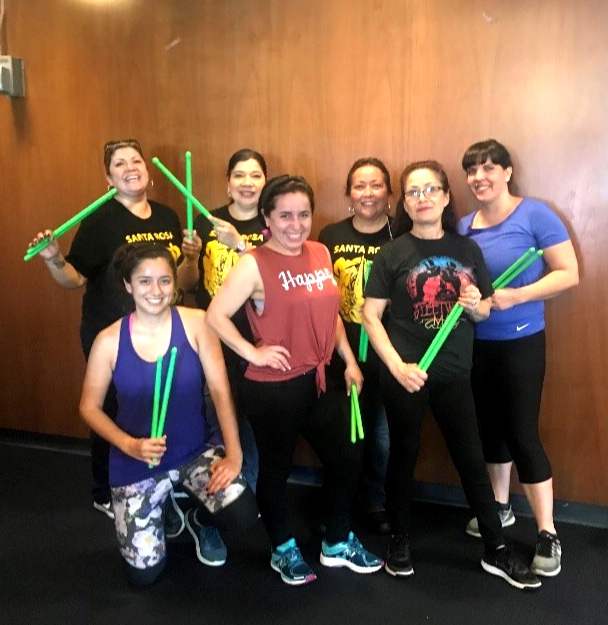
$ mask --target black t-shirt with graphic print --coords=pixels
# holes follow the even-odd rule
[[[381,248],[372,267],[365,293],[366,297],[391,300],[391,311],[387,331],[392,344],[404,362],[419,362],[441,325],[457,302],[461,290],[471,283],[476,284],[485,299],[493,293],[491,280],[480,249],[471,239],[457,234],[445,233],[441,239],[425,240],[417,238],[410,233],[406,233]],[[472,366],[473,324],[463,313],[429,369],[429,374],[444,379],[468,375]]]
[[[91,341],[103,329],[132,310],[133,302],[120,283],[110,266],[112,258],[117,249],[128,242],[153,241],[166,246],[170,250],[177,262],[181,254],[182,233],[180,223],[176,213],[171,208],[150,200],[151,216],[146,219],[141,219],[129,211],[123,204],[112,198],[82,222],[76,234],[66,259],[80,273],[88,279],[82,303],[82,335],[87,337],[86,342]],[[82,344],[86,354],[91,346]]]
[[[230,270],[239,259],[238,253],[232,249],[218,241],[216,233],[211,222],[202,215],[198,215],[195,221],[194,227],[202,241],[202,250],[199,261],[200,281],[197,290],[196,298],[197,306],[205,311],[208,307],[211,300],[225,280]],[[263,243],[262,226],[258,216],[248,220],[237,220],[230,213],[228,204],[212,211],[212,215],[233,225],[245,241],[254,247],[258,247]]]
[[[361,233],[353,227],[353,217],[341,221],[327,226],[321,230],[318,240],[326,246],[330,253],[335,278],[340,291],[340,315],[343,321],[349,343],[354,355],[358,357],[364,297],[364,287],[366,267],[366,262],[373,262],[381,246],[391,240],[391,231],[388,223],[379,231],[372,233]],[[339,371],[344,369],[340,358],[334,355],[331,368]],[[377,357],[370,344],[368,351],[368,361],[373,361]]]

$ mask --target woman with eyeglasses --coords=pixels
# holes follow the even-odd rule
[[[385,568],[390,575],[406,577],[414,573],[409,544],[410,520],[415,468],[419,451],[421,422],[428,406],[438,424],[460,478],[468,501],[477,516],[485,547],[481,564],[484,570],[501,577],[518,589],[537,588],[541,583],[506,547],[480,443],[470,382],[474,323],[489,316],[493,289],[481,251],[471,240],[457,234],[448,179],[442,166],[435,161],[419,161],[406,167],[401,176],[402,198],[397,207],[395,239],[383,246],[376,256],[366,288],[363,321],[371,343],[385,365],[380,373],[391,441],[387,475],[387,510],[390,516],[391,530]],[[456,304],[461,304],[464,312],[426,373],[418,365],[441,325]],[[390,301],[391,311],[387,328],[382,324],[382,317]]]
[[[327,249],[318,242],[308,241],[314,208],[314,194],[308,182],[299,176],[284,175],[269,180],[262,191],[259,201],[259,218],[271,237],[262,245],[243,254],[209,305],[206,321],[229,347],[249,362],[242,390],[248,402],[248,416],[254,431],[260,459],[256,494],[261,516],[270,538],[272,548],[270,565],[287,585],[307,585],[317,577],[301,554],[288,522],[287,503],[287,482],[298,437],[302,433],[323,462],[327,513],[327,531],[321,547],[320,563],[330,567],[346,567],[358,573],[370,573],[381,569],[382,560],[365,550],[350,528],[349,512],[359,473],[359,463],[352,451],[349,420],[340,419],[340,414],[320,409],[326,388],[326,367],[335,348],[345,362],[345,380],[347,390],[354,384],[361,390],[362,375],[347,340],[339,313],[339,292],[333,278],[332,264]],[[254,338],[252,342],[244,337],[230,318],[245,304]]]
[[[492,312],[489,318],[476,326],[473,356],[472,383],[484,452],[503,526],[509,526],[516,522],[509,501],[511,467],[515,461],[520,481],[537,523],[536,551],[531,568],[538,575],[553,577],[561,571],[561,546],[553,520],[553,491],[551,467],[539,436],[539,416],[545,371],[545,336],[544,301],[578,284],[578,263],[568,233],[558,216],[545,204],[532,198],[513,195],[509,190],[513,169],[511,158],[506,148],[495,139],[475,143],[467,149],[462,159],[468,185],[476,201],[476,209],[461,220],[458,229],[481,247],[492,277],[496,278],[532,247],[543,251],[542,261],[537,261],[518,276],[506,288],[498,289],[492,296]],[[478,520],[474,517],[465,528],[468,535],[479,536]]]
[[[388,534],[390,527],[385,510],[385,484],[389,447],[388,427],[382,401],[378,376],[379,362],[374,350],[370,346],[366,354],[359,354],[361,335],[361,315],[364,298],[364,285],[369,268],[381,246],[392,239],[389,198],[392,193],[390,175],[384,163],[377,158],[367,157],[356,160],[347,175],[346,196],[350,202],[349,211],[353,214],[342,221],[324,227],[318,240],[328,248],[333,265],[334,275],[340,290],[340,313],[351,349],[358,359],[365,381],[360,398],[360,403],[365,435],[364,441],[358,444],[362,447],[362,472],[354,511],[370,531],[379,534]],[[335,353],[329,367],[329,379],[336,389],[333,394],[339,409],[349,412],[350,406],[344,390],[344,364]]]
[[[188,258],[198,258],[200,243],[183,237],[179,219],[171,208],[148,199],[147,192],[151,183],[142,149],[138,141],[130,139],[108,142],[104,147],[104,162],[107,184],[117,190],[117,194],[81,223],[72,243],[69,253],[64,257],[58,241],[54,240],[39,254],[54,280],[62,287],[68,289],[84,288],[80,334],[84,354],[87,359],[94,340],[98,333],[130,310],[132,303],[115,288],[110,264],[114,252],[125,243],[141,241],[154,241],[170,250],[177,261],[182,255]],[[108,478],[108,463],[109,445],[93,432],[91,438],[91,455],[93,475],[93,507],[113,519]],[[117,415],[115,388],[110,384],[104,409],[110,415]],[[30,247],[53,234],[48,229],[38,233],[31,242]]]

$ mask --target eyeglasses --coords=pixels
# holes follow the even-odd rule
[[[443,190],[443,187],[434,185],[428,185],[422,189],[415,188],[408,190],[404,192],[404,196],[411,199],[419,199],[424,194],[425,197],[433,197],[437,196],[439,192]]]

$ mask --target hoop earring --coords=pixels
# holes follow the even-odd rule
[[[349,205],[347,211],[348,209],[348,213],[354,213],[354,209],[353,207]]]
[[[148,187],[149,186],[151,188],[155,187],[154,186],[154,180],[150,178],[149,181]]]

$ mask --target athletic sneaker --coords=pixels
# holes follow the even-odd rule
[[[514,555],[508,547],[504,547],[490,551],[486,551],[481,561],[482,568],[489,573],[501,577],[511,585],[522,590],[539,588],[541,583],[537,576],[528,569],[521,560]]]
[[[510,503],[502,504],[497,501],[502,528],[511,526],[515,523],[516,519],[512,510]],[[481,538],[478,522],[476,517],[473,517],[466,526],[466,533],[471,536],[478,538]]]
[[[548,532],[543,530],[538,535],[535,555],[531,565],[531,569],[535,574],[548,577],[556,576],[561,570],[561,544],[557,536]]]
[[[175,538],[182,534],[185,528],[185,518],[183,512],[176,501],[174,491],[171,490],[165,502],[164,515],[164,527],[166,538]]]
[[[93,500],[93,508],[107,515],[110,519],[114,519],[115,517],[111,501],[103,503]]]
[[[187,511],[185,521],[187,529],[194,539],[196,548],[197,559],[208,566],[221,566],[226,562],[227,554],[227,549],[217,529],[213,526],[205,526],[200,524],[197,519],[196,510],[192,508]]]
[[[386,572],[394,576],[411,576],[414,572],[411,557],[408,536],[402,535],[390,535],[385,567]]]
[[[270,567],[280,574],[282,579],[286,584],[296,586],[311,583],[317,579],[316,575],[304,560],[296,544],[295,539],[291,538],[283,544],[278,546],[271,554]]]
[[[322,547],[320,557],[321,564],[328,567],[346,567],[355,572],[364,574],[371,573],[378,571],[384,564],[383,560],[365,549],[353,532],[350,532],[347,541],[329,545],[324,538],[322,542]]]

